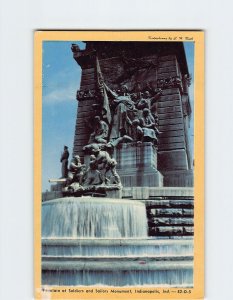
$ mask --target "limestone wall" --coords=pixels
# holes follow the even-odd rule
[[[193,188],[154,188],[145,187],[141,188],[127,188],[123,189],[123,197],[141,200],[145,203],[147,209],[147,213],[149,230],[149,236],[165,236],[169,237],[180,236],[193,236],[194,230],[194,201]]]

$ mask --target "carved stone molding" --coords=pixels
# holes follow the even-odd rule
[[[158,79],[157,82],[158,88],[164,89],[175,88],[179,88],[183,93],[183,87],[181,78],[179,76],[175,76],[173,77],[166,78],[160,79]]]

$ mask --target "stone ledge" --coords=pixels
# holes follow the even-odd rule
[[[157,199],[155,200],[152,199],[148,200],[142,200],[149,209],[154,208],[186,208],[190,209],[194,208],[194,200],[192,199],[186,199],[182,200],[178,199],[168,199],[170,200]]]
[[[151,197],[194,197],[194,188],[192,187],[123,187],[122,195],[124,199],[125,198],[129,197],[130,198],[142,200],[145,199],[145,200],[150,198]]]

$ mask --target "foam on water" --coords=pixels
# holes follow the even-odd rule
[[[147,237],[147,221],[145,205],[137,201],[103,198],[82,197],[78,198],[74,197],[68,197],[46,202],[43,204],[42,219],[42,237],[75,237],[79,238],[86,237],[112,238],[131,237],[139,237],[143,238]]]

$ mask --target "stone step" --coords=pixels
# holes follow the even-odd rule
[[[189,225],[181,226],[164,226],[154,225],[154,227],[152,223],[149,229],[149,235],[154,236],[162,236],[160,237],[169,236],[180,236],[182,237],[193,236],[194,232],[194,227]]]
[[[153,226],[188,226],[192,226],[194,225],[194,221],[193,218],[161,218],[154,216],[149,216],[148,220],[149,222],[150,227]]]
[[[192,209],[174,208],[159,208],[157,209],[151,209],[152,213],[157,217],[178,217],[180,218],[193,217],[194,214],[194,210]]]
[[[183,200],[173,199],[165,200],[161,199],[157,200],[157,199],[155,200],[143,200],[143,201],[148,208],[176,208],[192,208],[194,207],[194,203],[193,199],[187,199]]]

